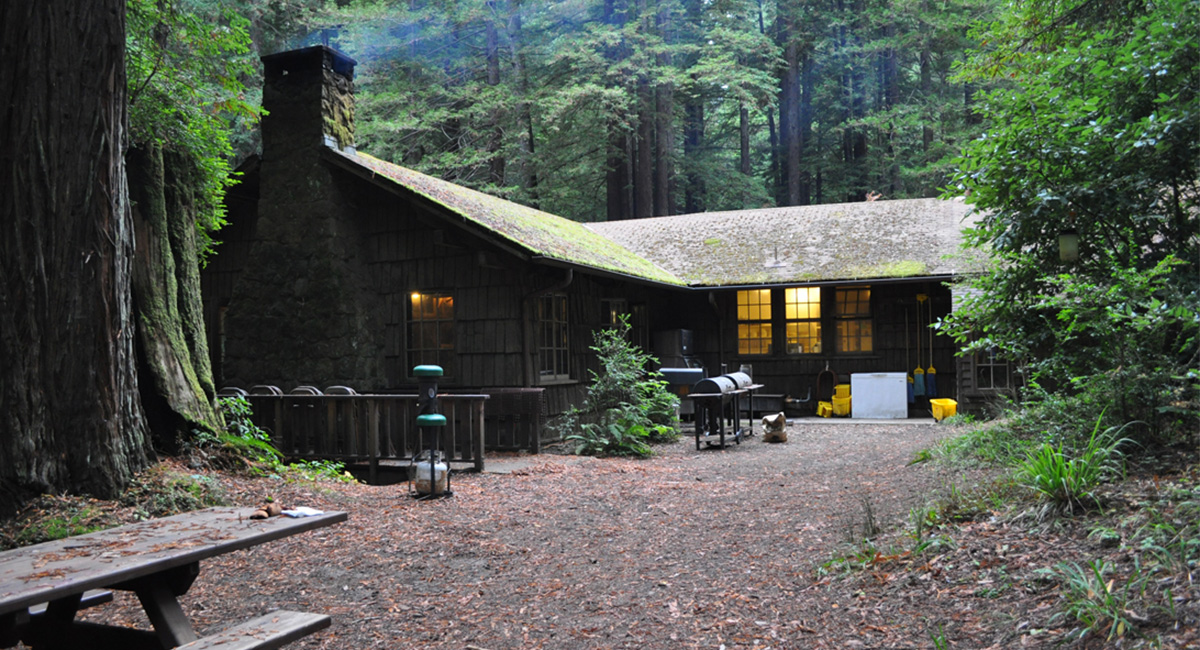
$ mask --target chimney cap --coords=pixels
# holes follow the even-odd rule
[[[333,70],[338,73],[352,78],[356,61],[340,51],[325,45],[315,45],[313,46],[279,52],[261,57],[261,61],[268,67],[288,67],[292,62],[304,64],[315,59],[319,60],[328,55]]]

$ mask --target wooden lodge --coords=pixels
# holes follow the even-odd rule
[[[923,199],[709,213],[594,224],[578,223],[458,186],[355,151],[351,59],[319,45],[265,57],[263,155],[242,165],[243,180],[227,195],[228,225],[202,279],[206,318],[218,385],[349,385],[361,393],[400,393],[412,386],[411,369],[422,363],[444,367],[443,389],[467,393],[501,389],[539,389],[546,415],[553,415],[582,400],[595,360],[589,351],[593,332],[628,313],[638,342],[672,364],[679,351],[653,348],[682,329],[692,333],[695,360],[711,375],[749,365],[765,393],[804,397],[826,367],[848,383],[851,373],[900,372],[935,366],[941,396],[962,399],[985,395],[996,382],[992,365],[956,359],[953,343],[927,327],[954,307],[947,282],[978,267],[958,249],[970,209],[961,202]],[[928,413],[918,402],[912,414]]]

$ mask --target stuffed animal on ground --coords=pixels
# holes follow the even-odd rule
[[[787,423],[785,413],[781,412],[776,414],[765,416],[762,419],[764,434],[763,438],[764,442],[787,442],[787,435],[785,429]]]

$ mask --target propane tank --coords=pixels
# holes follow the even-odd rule
[[[426,460],[415,463],[412,469],[414,473],[413,484],[415,491],[421,495],[441,495],[446,492],[447,484],[448,467],[439,457],[432,461]]]

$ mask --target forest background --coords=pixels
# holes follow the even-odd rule
[[[366,152],[430,174],[576,220],[592,221],[774,206],[936,196],[948,181],[954,156],[982,130],[982,120],[973,111],[978,85],[955,78],[955,69],[978,42],[968,34],[971,25],[992,15],[996,0],[712,0],[411,0],[407,2],[292,0],[184,0],[176,6],[213,24],[242,25],[254,45],[246,53],[248,71],[258,69],[252,57],[323,42],[356,58],[357,145]],[[236,155],[249,154],[256,146],[252,130],[238,128],[233,140]],[[242,79],[252,104],[261,84],[253,73]]]

